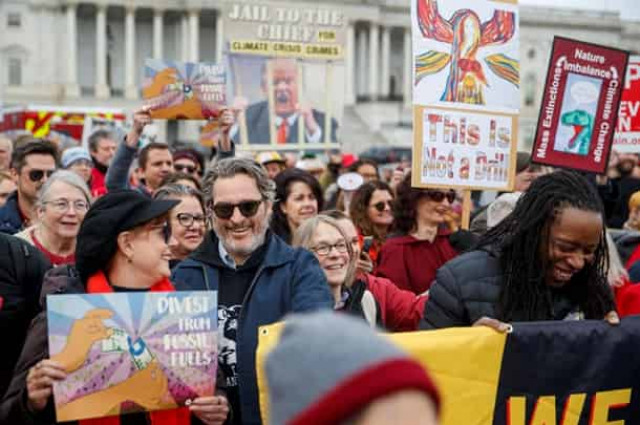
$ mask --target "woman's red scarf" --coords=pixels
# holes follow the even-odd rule
[[[149,412],[149,417],[152,425],[190,425],[190,411],[186,408],[178,408],[176,409]],[[98,272],[89,278],[87,285],[87,293],[91,294],[100,293],[110,293],[114,292],[113,288],[109,284],[103,272]],[[88,419],[79,421],[79,425],[120,425],[120,416],[111,416],[111,417]],[[175,292],[174,287],[168,278],[164,278],[151,287],[149,291],[158,292]]]

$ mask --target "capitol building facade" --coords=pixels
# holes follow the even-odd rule
[[[160,58],[169,60],[218,62],[221,57],[224,33],[221,15],[223,0],[0,0],[0,101],[5,107],[16,105],[58,105],[68,107],[104,107],[130,111],[139,105],[145,58]],[[325,0],[321,4],[343,8],[348,19],[345,66],[346,109],[340,138],[347,150],[358,152],[373,144],[411,145],[411,67],[410,0],[343,0],[334,2]],[[627,21],[617,13],[528,7],[520,7],[521,113],[518,144],[523,148],[530,147],[533,138],[552,40],[555,35],[626,49],[637,55],[640,44],[640,22]],[[198,130],[194,123],[160,122],[158,135],[170,141],[196,142]]]

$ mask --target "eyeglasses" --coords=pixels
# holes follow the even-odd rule
[[[41,181],[46,174],[47,179],[48,178],[57,170],[47,170],[33,169],[29,171],[28,175],[30,180],[35,183]]]
[[[446,192],[437,190],[425,190],[425,195],[435,202],[442,202],[446,198],[449,203],[453,203],[456,199],[456,195],[455,191],[451,190]]]
[[[57,212],[62,213],[67,212],[71,206],[77,212],[86,212],[89,208],[88,202],[82,200],[70,201],[66,199],[57,199],[59,200],[49,201],[43,202],[43,205],[51,204],[53,210]]]
[[[372,207],[376,209],[378,212],[382,212],[384,211],[386,206],[388,206],[390,210],[392,207],[392,201],[381,201],[372,205]]]
[[[197,167],[184,164],[174,164],[174,167],[175,171],[180,172],[184,172],[188,174],[192,174],[196,172],[196,168]]]
[[[178,213],[177,216],[178,221],[183,227],[188,228],[192,226],[194,222],[200,225],[204,225],[205,221],[205,216],[202,214]]]
[[[348,252],[347,242],[341,241],[332,245],[326,244],[320,245],[316,247],[310,249],[320,256],[325,256],[329,255],[332,249],[335,248],[338,253],[344,253]]]
[[[253,200],[251,201],[243,201],[237,204],[227,203],[221,202],[214,205],[212,209],[214,213],[218,218],[223,219],[229,219],[233,216],[235,208],[237,207],[242,215],[246,218],[253,217],[257,212],[263,200]]]

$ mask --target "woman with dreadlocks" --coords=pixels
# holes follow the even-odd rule
[[[578,173],[567,171],[559,171],[537,178],[520,199],[513,212],[481,238],[475,250],[462,255],[444,265],[437,273],[435,282],[431,287],[421,328],[426,329],[484,324],[503,330],[508,326],[502,322],[581,319],[605,319],[614,324],[619,323],[611,290],[607,282],[607,246],[604,231],[602,205],[595,188]]]

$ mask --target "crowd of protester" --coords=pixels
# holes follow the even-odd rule
[[[73,146],[62,152],[50,141],[22,136],[16,141],[0,138],[0,325],[8,348],[2,352],[0,423],[53,424],[52,384],[81,366],[86,359],[49,355],[46,340],[46,294],[200,290],[218,290],[219,364],[216,396],[195,399],[190,407],[169,409],[158,415],[135,414],[120,418],[122,424],[154,423],[261,424],[255,363],[258,327],[283,320],[289,314],[331,309],[338,313],[295,316],[287,326],[280,344],[267,360],[266,373],[275,377],[270,391],[280,391],[288,401],[271,409],[272,423],[371,423],[365,418],[389,412],[403,414],[396,406],[412,406],[437,423],[439,396],[426,372],[372,332],[372,327],[394,332],[484,324],[503,332],[513,321],[601,319],[617,325],[620,316],[640,313],[640,235],[640,166],[636,155],[613,155],[608,176],[595,177],[537,166],[525,152],[517,155],[515,192],[498,194],[492,201],[474,207],[471,232],[461,228],[461,193],[452,189],[412,188],[410,170],[401,165],[391,169],[342,151],[307,157],[296,153],[260,152],[255,157],[236,151],[230,132],[235,116],[227,110],[220,117],[220,142],[210,161],[196,148],[175,149],[159,140],[140,147],[141,131],[152,121],[148,109],[136,110],[130,132],[121,140],[105,129],[90,136],[87,149]],[[339,409],[323,405],[334,387],[373,364],[398,365],[397,361],[408,363],[401,368],[410,384],[385,387],[358,405]],[[86,348],[104,336],[104,312],[97,311],[91,320],[99,330],[81,340]],[[344,361],[341,371],[322,369],[323,380],[311,371],[321,359],[314,349],[327,358],[325,365]],[[349,343],[337,354],[326,347]],[[353,392],[358,381],[349,381]]]

